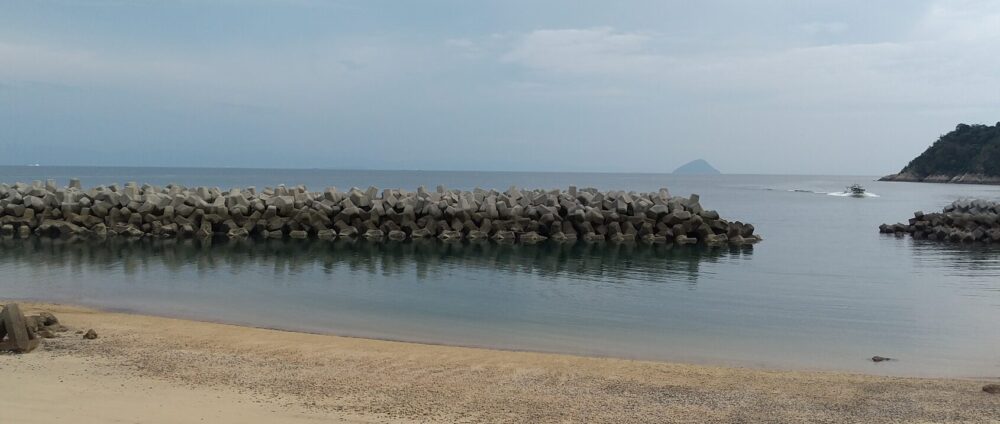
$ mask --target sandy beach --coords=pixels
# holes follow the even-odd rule
[[[775,371],[429,345],[309,334],[101,311],[74,306],[21,303],[26,312],[51,311],[71,330],[44,342],[37,351],[24,355],[0,354],[0,407],[7,423],[140,423],[462,422],[1000,422],[1000,397],[980,391],[986,380],[896,378],[839,373]],[[100,338],[86,341],[76,331],[94,328]]]

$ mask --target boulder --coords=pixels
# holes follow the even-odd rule
[[[438,234],[438,238],[445,241],[456,241],[461,240],[463,234],[459,231],[451,230],[442,231]]]
[[[520,241],[531,244],[537,243],[543,241],[547,239],[547,237],[540,235],[537,232],[532,231],[525,233],[520,236]]]
[[[55,325],[60,323],[56,316],[51,313],[47,312],[41,312],[37,315],[40,326],[48,326]]]
[[[18,303],[10,303],[3,306],[3,308],[0,312],[0,351],[10,351],[18,353],[27,353],[32,351],[39,346],[39,341],[34,331],[29,326],[26,318],[21,311]]]
[[[729,242],[728,237],[724,234],[709,234],[704,237],[704,242],[709,245],[724,245]]]
[[[713,210],[703,210],[698,213],[699,216],[706,220],[716,220],[720,218],[719,213]]]
[[[697,243],[697,239],[688,237],[684,234],[680,234],[675,237],[675,243],[678,244],[682,245],[687,244],[693,244]]]
[[[662,235],[650,234],[646,234],[641,237],[642,241],[646,243],[665,243],[668,239]]]
[[[679,210],[672,212],[666,216],[665,221],[667,223],[670,225],[676,224],[683,223],[687,221],[692,218],[692,214],[690,212],[683,210]]]
[[[382,230],[373,228],[374,229],[368,229],[362,236],[367,239],[372,240],[380,240],[385,238],[385,234]]]
[[[502,230],[495,232],[492,238],[498,241],[512,241],[516,239],[516,234],[512,231]]]
[[[414,239],[418,239],[431,237],[434,235],[430,231],[425,228],[418,228],[411,231],[410,237]]]

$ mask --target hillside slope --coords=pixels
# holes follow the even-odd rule
[[[880,180],[891,181],[995,184],[1000,184],[1000,122],[993,126],[960,124],[952,131],[940,137],[934,144],[913,160],[897,174],[885,176]]]
[[[712,175],[721,174],[721,172],[716,169],[703,159],[697,159],[679,167],[673,171],[674,174],[697,175]]]

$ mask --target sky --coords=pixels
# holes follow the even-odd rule
[[[889,1],[849,0],[664,1],[516,0],[491,1],[139,0],[0,0],[0,164],[378,169],[627,172],[669,172],[692,159],[703,158],[725,173],[882,175],[894,172],[959,123],[993,124],[1000,120],[1000,2],[968,0]]]

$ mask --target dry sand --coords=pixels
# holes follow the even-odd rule
[[[40,350],[24,355],[0,354],[0,423],[133,423],[468,422],[615,422],[1000,422],[1000,396],[981,392],[984,381],[880,377],[837,373],[774,371],[428,345],[288,332],[101,311],[65,305],[22,305],[29,312],[48,309],[73,330],[44,341]],[[101,337],[86,341],[74,331],[94,328]]]

